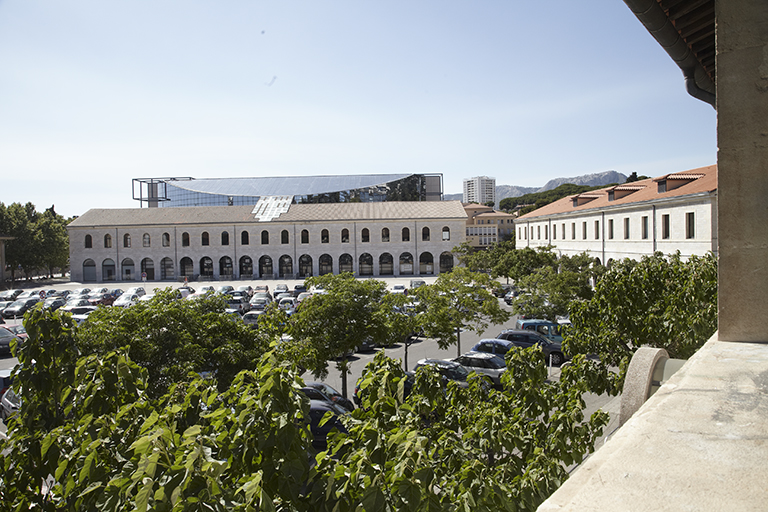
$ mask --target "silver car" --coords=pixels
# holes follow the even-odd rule
[[[492,381],[495,386],[501,386],[501,377],[507,370],[504,358],[496,354],[481,352],[468,352],[452,360],[460,364],[470,371],[486,376]]]

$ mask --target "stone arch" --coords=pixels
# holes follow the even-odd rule
[[[429,252],[423,252],[419,258],[419,273],[422,274],[430,275],[434,274],[434,259],[433,255]]]
[[[96,271],[96,264],[93,259],[88,258],[83,263],[83,282],[97,282]]]
[[[369,276],[373,275],[373,258],[371,254],[367,253],[360,254],[358,265],[359,275],[364,276]]]
[[[344,253],[339,258],[339,273],[348,272],[354,272],[353,259],[351,255]]]
[[[322,254],[319,259],[319,275],[329,274],[333,273],[333,260],[331,256],[327,254]]]
[[[399,275],[413,275],[414,272],[413,267],[413,257],[411,253],[405,252],[400,255],[399,260]]]
[[[393,256],[389,253],[382,253],[379,258],[379,275],[394,275],[394,265]]]

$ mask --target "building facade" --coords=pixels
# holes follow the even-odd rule
[[[559,253],[571,255],[586,252],[608,265],[611,260],[627,258],[637,259],[658,251],[669,254],[679,251],[683,257],[702,255],[709,251],[717,253],[717,166],[710,166],[588,192],[565,198],[545,206],[519,218],[516,222],[517,247],[536,247],[553,246]]]
[[[452,270],[457,261],[450,251],[464,241],[466,214],[459,201],[313,204],[292,204],[287,197],[283,204],[247,206],[125,209],[91,209],[69,225],[71,280],[79,282],[161,280],[301,278],[329,273],[352,272],[360,276],[392,276],[433,275]]]
[[[133,198],[141,202],[141,206],[156,207],[228,206],[255,205],[262,197],[291,195],[295,203],[378,202],[389,201],[441,201],[443,197],[442,174],[378,174],[373,175],[315,176],[224,178],[197,179],[189,177],[149,178],[136,178],[132,180]]]
[[[480,204],[474,204],[472,203],[463,205],[467,215],[467,220],[465,234],[467,242],[475,249],[481,249],[499,241],[502,241],[513,237],[515,233],[515,216],[504,212],[496,211],[491,207]]]
[[[481,176],[463,180],[463,202],[466,203],[474,202],[480,204],[485,204],[491,202],[496,206],[496,182],[495,178],[484,176]]]

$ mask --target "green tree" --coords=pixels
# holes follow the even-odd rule
[[[6,261],[11,270],[11,279],[15,280],[17,269],[21,269],[27,277],[31,276],[37,268],[42,267],[41,241],[41,234],[35,229],[38,215],[33,204],[29,202],[25,205],[14,203],[6,207],[0,202],[0,232],[14,238],[6,242]]]
[[[620,367],[613,391],[620,391],[628,361],[637,348],[644,346],[663,348],[674,358],[688,359],[717,329],[717,259],[711,252],[702,257],[693,256],[684,262],[679,253],[668,256],[658,253],[637,261],[628,259],[614,262],[598,282],[591,299],[573,302],[570,317],[572,324],[565,337],[565,349],[571,353],[598,354],[604,365]]]
[[[38,248],[40,252],[41,259],[41,263],[48,273],[52,277],[56,268],[62,271],[68,267],[69,257],[69,238],[66,229],[67,222],[62,216],[57,214],[52,206],[37,217],[36,229],[40,236],[40,243]]]
[[[158,291],[151,301],[143,301],[129,308],[101,308],[91,314],[88,320],[77,330],[77,343],[83,354],[104,354],[126,347],[131,360],[148,370],[149,382],[147,392],[154,397],[163,396],[174,383],[188,380],[190,372],[209,372],[214,374],[221,390],[227,389],[237,373],[244,369],[253,369],[260,356],[267,350],[271,339],[265,334],[233,320],[224,313],[225,301],[221,296],[213,295],[198,299],[178,300],[175,290],[168,289]]]

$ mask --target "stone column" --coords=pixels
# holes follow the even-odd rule
[[[761,0],[717,0],[716,5],[717,33],[718,186],[719,262],[719,339],[725,341],[768,341],[768,323],[765,318],[768,295],[768,2]]]

